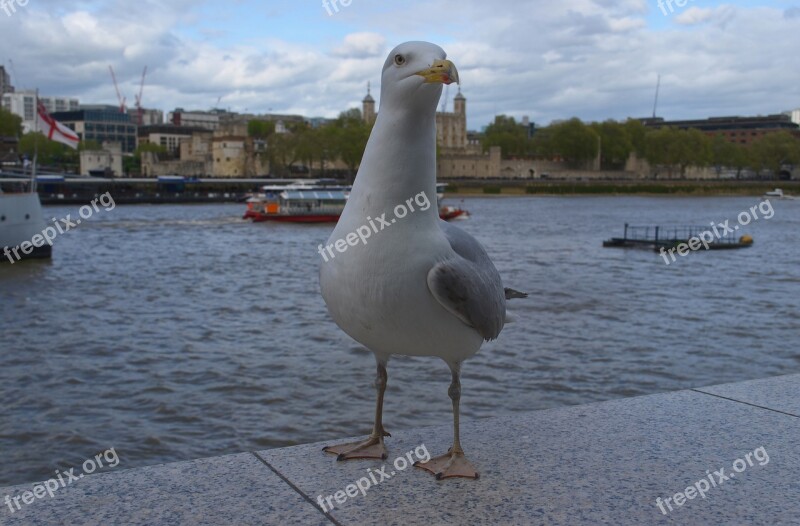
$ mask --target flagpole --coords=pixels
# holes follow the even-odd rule
[[[38,88],[35,91],[35,101],[34,136],[34,141],[35,147],[31,175],[31,192],[36,193],[36,176],[38,156],[38,146],[39,138],[38,140],[39,124],[39,111]]]

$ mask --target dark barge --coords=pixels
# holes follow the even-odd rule
[[[705,227],[701,226],[633,226],[626,223],[623,237],[613,237],[603,242],[603,247],[620,248],[638,248],[659,251],[663,248],[668,250],[684,245],[694,245],[709,250],[717,250],[747,248],[753,246],[753,238],[746,234],[737,237],[736,233],[722,232],[714,226]],[[738,225],[734,228],[738,230]]]

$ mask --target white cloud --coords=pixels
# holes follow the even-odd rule
[[[691,7],[682,12],[675,17],[675,21],[679,24],[686,25],[696,25],[711,21],[721,24],[726,24],[735,14],[735,9],[730,6],[723,5],[715,8],[707,8]]]
[[[496,113],[527,114],[540,123],[575,116],[588,120],[648,115],[651,111],[657,74],[662,74],[662,97],[659,113],[668,118],[699,117],[712,115],[772,113],[800,105],[800,62],[795,8],[693,6],[666,19],[646,0],[562,0],[556,4],[530,0],[467,1],[463,0],[409,0],[381,3],[358,2],[330,18],[318,5],[317,23],[303,13],[303,31],[276,36],[276,18],[301,7],[260,8],[255,2],[246,15],[264,25],[260,38],[238,37],[237,27],[245,22],[233,10],[197,0],[123,2],[38,0],[13,17],[0,16],[0,29],[20,76],[16,85],[40,87],[47,95],[79,95],[84,102],[117,102],[107,67],[112,64],[131,103],[145,65],[149,66],[143,104],[169,110],[177,106],[200,109],[211,108],[222,95],[221,105],[236,111],[271,111],[331,116],[359,104],[369,80],[378,98],[381,66],[388,50],[404,40],[423,39],[441,44],[458,66],[468,104],[470,127],[477,128],[490,122]]]
[[[383,59],[383,54],[388,51],[386,41],[384,37],[376,33],[371,33],[365,32],[363,33],[355,33],[346,35],[343,44],[336,49],[333,54],[336,56],[344,57],[365,58],[379,56]]]

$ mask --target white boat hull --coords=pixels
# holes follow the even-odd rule
[[[41,203],[37,194],[33,193],[22,193],[16,194],[0,193],[0,248],[3,252],[0,256],[1,260],[9,263],[9,258],[5,253],[6,246],[9,250],[17,248],[24,242],[32,242],[34,236],[41,233],[46,228]],[[34,247],[30,254],[24,254],[19,248],[16,253],[20,256],[19,259],[49,257],[52,246],[45,244],[41,247]],[[12,253],[13,260],[18,260]]]

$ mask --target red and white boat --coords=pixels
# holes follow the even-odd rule
[[[244,219],[251,219],[255,222],[276,221],[283,222],[314,223],[337,222],[343,210],[349,195],[349,189],[341,186],[319,186],[300,183],[282,186],[275,185],[262,187],[262,192],[249,198],[247,202],[247,210],[244,215]]]
[[[462,220],[468,219],[470,215],[468,211],[458,206],[447,205],[441,204],[444,197],[444,192],[447,185],[446,183],[437,183],[437,201],[439,208],[439,212],[440,218],[447,221]]]
[[[299,181],[286,185],[271,185],[262,187],[260,193],[247,198],[247,209],[243,218],[258,222],[274,221],[304,223],[318,223],[337,222],[345,206],[351,187],[347,186],[331,186],[314,184],[310,182]],[[470,216],[467,211],[459,207],[441,204],[446,184],[437,184],[437,201],[441,218],[448,221],[466,219]]]

